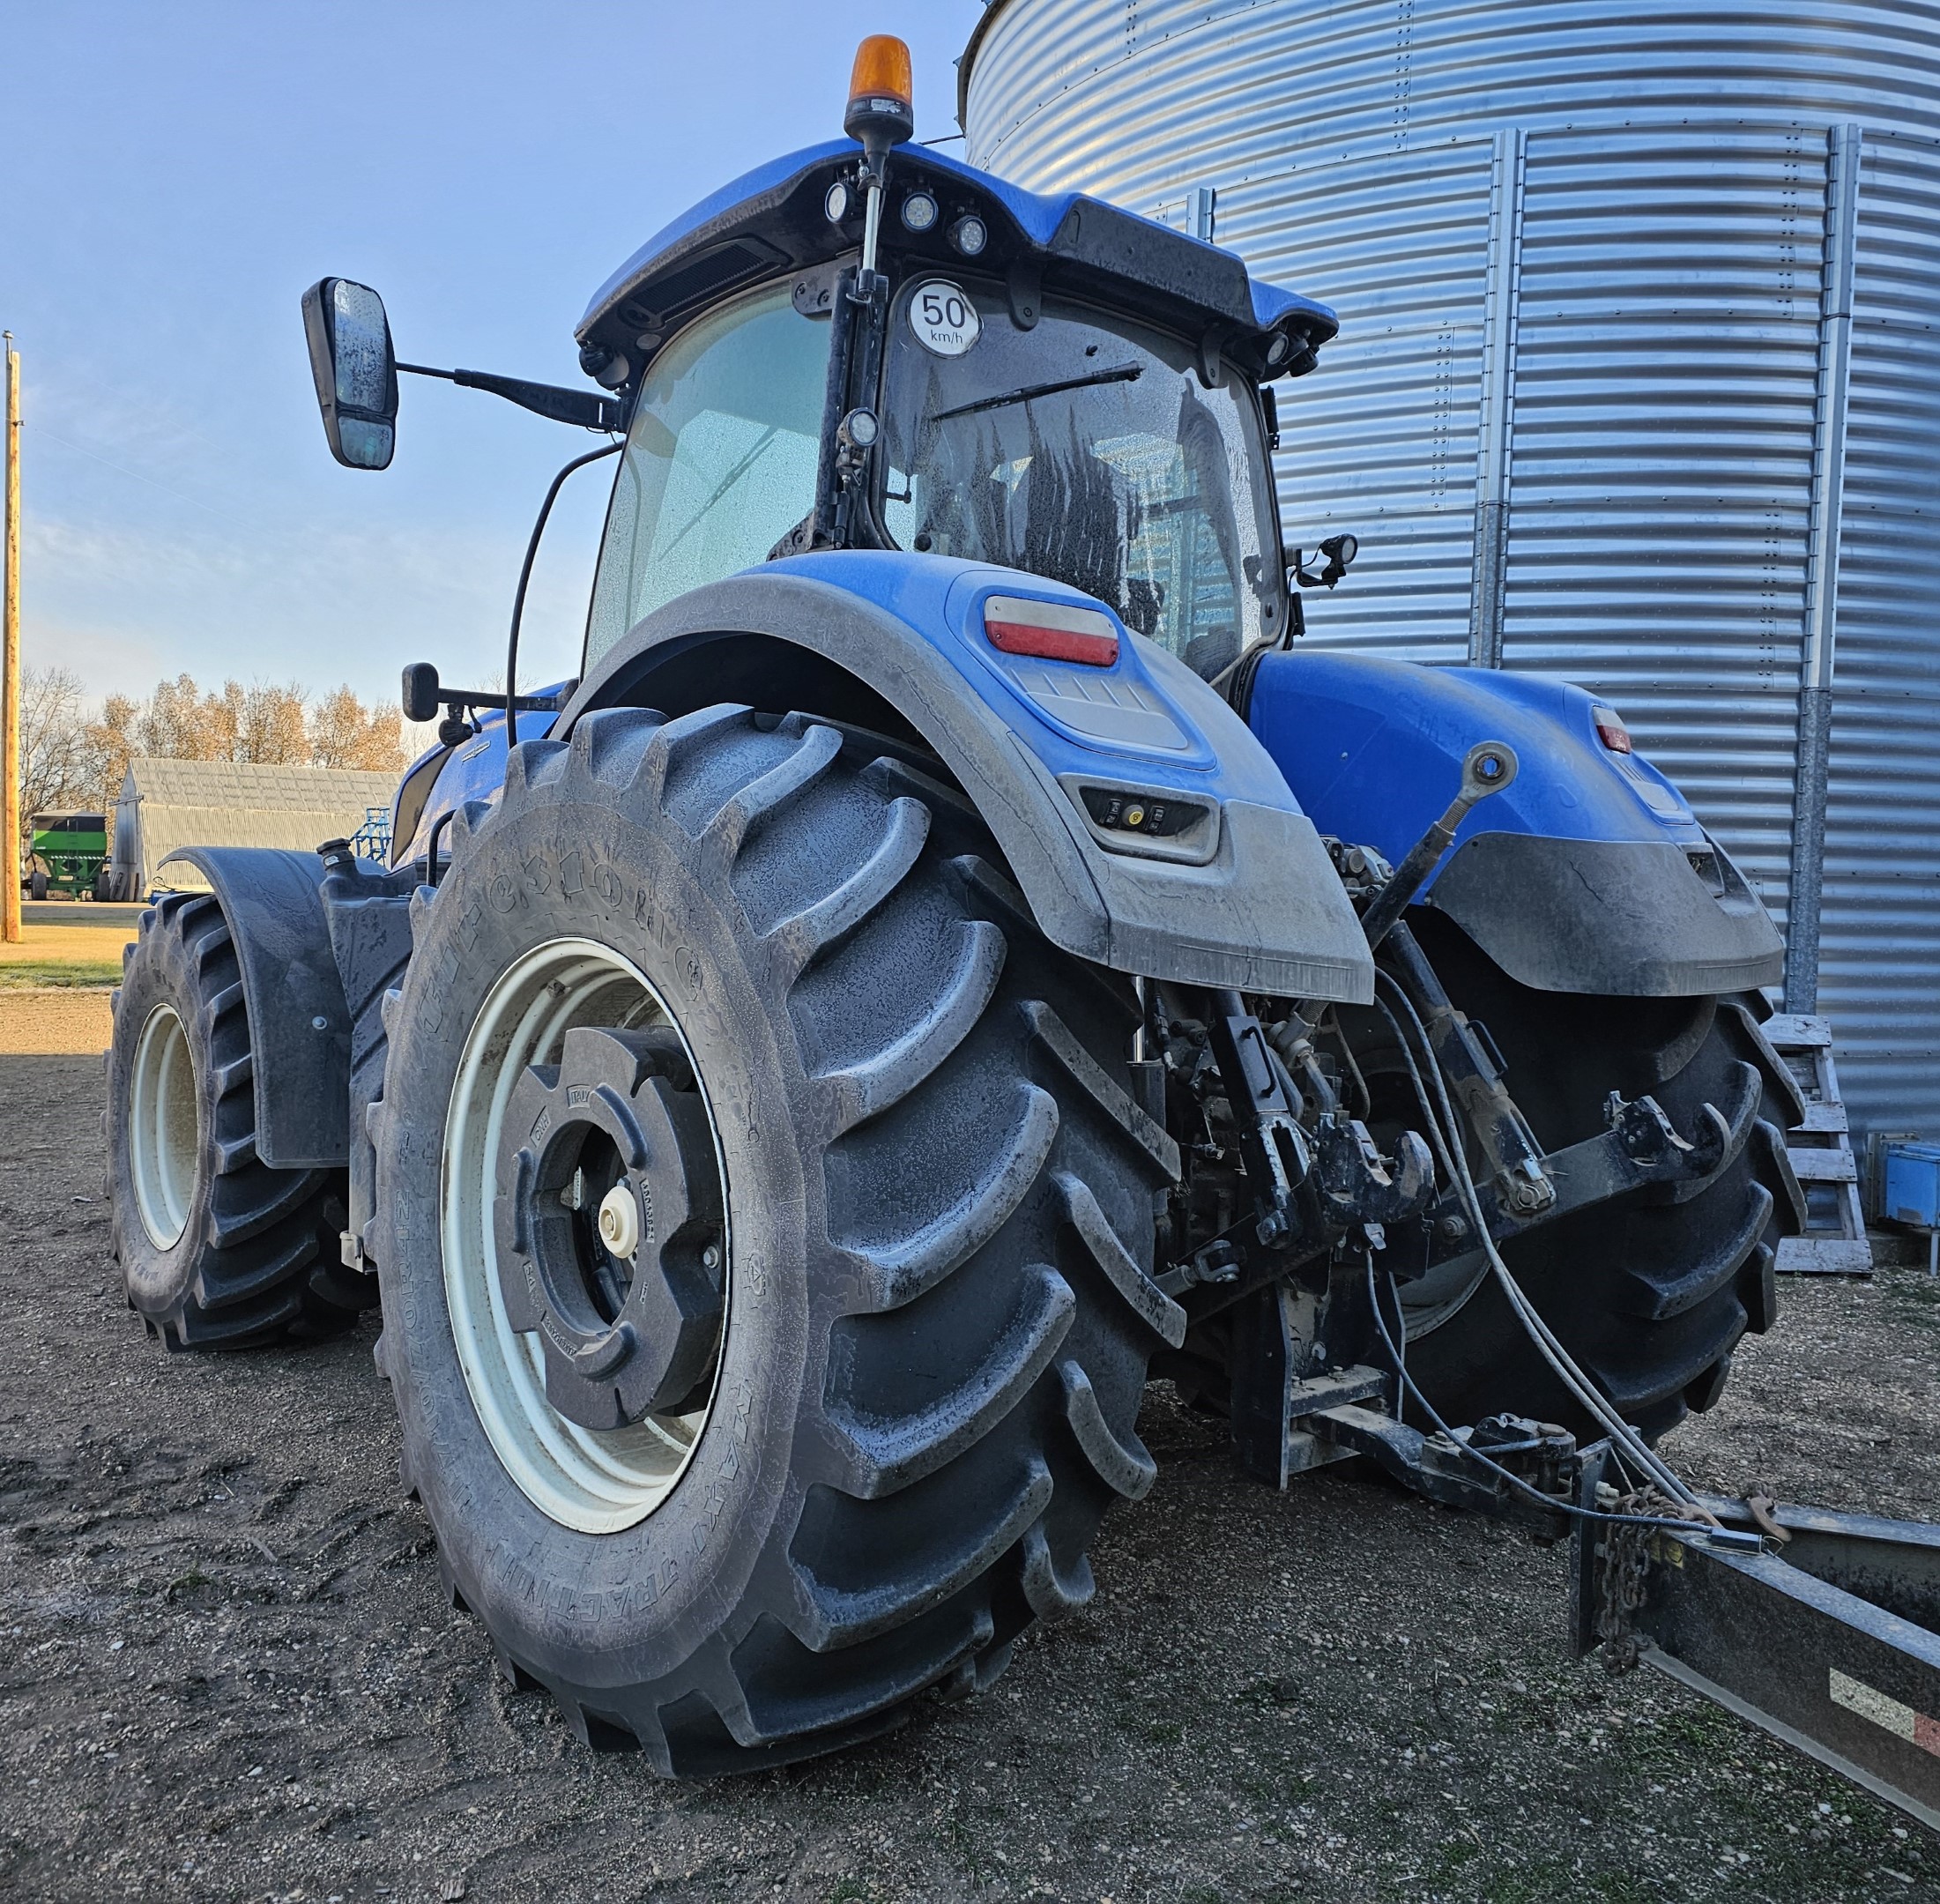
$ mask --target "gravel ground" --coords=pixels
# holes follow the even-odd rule
[[[544,1696],[513,1694],[495,1676],[482,1629],[442,1601],[428,1526],[398,1489],[395,1422],[369,1357],[374,1328],[323,1350],[214,1359],[167,1357],[122,1305],[97,1185],[99,1058],[0,1056],[0,1893],[33,1899],[785,1900],[816,1904],[1043,1896],[1114,1904],[1234,1900],[1940,1900],[1940,1841],[1806,1759],[1647,1671],[1617,1680],[1563,1652],[1564,1554],[1333,1470],[1276,1497],[1237,1476],[1220,1430],[1155,1393],[1144,1428],[1162,1470],[1148,1501],[1109,1519],[1095,1558],[1100,1592],[1086,1613],[1026,1641],[996,1691],[838,1760],[731,1783],[672,1788],[632,1758],[595,1758],[573,1743]],[[1671,1454],[1698,1483],[1914,1514],[1932,1512],[1940,1306],[1922,1274],[1899,1272],[1869,1285],[1791,1283],[1780,1335],[1747,1346],[1724,1404],[1672,1439]]]

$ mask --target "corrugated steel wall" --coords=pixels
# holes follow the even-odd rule
[[[1796,866],[1809,952],[1817,824],[1797,792],[1802,682],[1819,678],[1808,628],[1830,636],[1832,728],[1825,806],[1818,1006],[1834,1017],[1855,1122],[1940,1135],[1940,4],[1840,0],[1810,10],[1717,0],[1699,16],[1669,0],[1596,10],[1549,0],[997,0],[972,43],[963,82],[970,157],[1031,187],[1087,190],[1186,226],[1194,188],[1215,190],[1214,234],[1262,274],[1333,302],[1344,327],[1312,379],[1282,386],[1280,473],[1290,545],[1351,527],[1364,550],[1348,584],[1309,606],[1311,637],[1428,661],[1496,661],[1574,679],[1609,695],[1744,866],[1783,925]],[[1858,158],[1857,218],[1840,236],[1840,151]]]
[[[1863,1089],[1853,1094],[1878,1128],[1940,1136],[1940,146],[1929,138],[1867,130],[1861,168],[1851,381],[1847,435],[1830,758],[1820,1000],[1840,1032],[1843,1070]]]
[[[1826,141],[1802,130],[1723,123],[1536,132],[1527,139],[1503,647],[1505,665],[1561,674],[1608,694],[1765,893],[1783,926],[1788,869],[1806,540],[1810,506],[1820,297],[1817,248],[1800,242],[1801,202],[1823,194]]]

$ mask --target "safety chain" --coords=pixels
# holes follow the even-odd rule
[[[1688,1504],[1669,1497],[1652,1484],[1621,1496],[1609,1511],[1619,1515],[1639,1517],[1636,1526],[1606,1524],[1603,1529],[1597,1627],[1605,1672],[1617,1677],[1633,1670],[1639,1659],[1639,1648],[1632,1621],[1642,1603],[1654,1521],[1684,1519],[1700,1523],[1706,1517]]]

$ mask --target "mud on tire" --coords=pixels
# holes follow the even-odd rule
[[[241,972],[229,929],[218,901],[211,895],[167,894],[143,915],[114,1000],[104,1120],[114,1243],[130,1305],[172,1349],[245,1347],[339,1335],[375,1299],[371,1279],[341,1266],[338,1235],[346,1220],[343,1171],[271,1169],[256,1156],[253,1060]]]
[[[1674,999],[1602,998],[1537,992],[1514,983],[1446,920],[1417,911],[1415,929],[1455,1005],[1483,1022],[1507,1061],[1506,1083],[1545,1149],[1556,1150],[1602,1131],[1606,1094],[1654,1095],[1680,1131],[1692,1131],[1704,1103],[1715,1104],[1732,1133],[1722,1162],[1701,1185],[1635,1193],[1561,1219],[1503,1246],[1504,1259],[1573,1357],[1627,1417],[1654,1438],[1721,1397],[1740,1337],[1771,1328],[1778,1311],[1773,1264],[1777,1240],[1803,1227],[1804,1196],[1788,1158],[1784,1133],[1803,1118],[1798,1087],[1758,1028],[1767,1010],[1757,995]],[[1521,1329],[1491,1276],[1452,1316],[1409,1341],[1409,1368],[1447,1420],[1468,1423],[1505,1409],[1588,1429]],[[1416,1124],[1411,1090],[1379,1060],[1386,1036],[1369,1029],[1365,1055],[1394,1104]]]
[[[433,1521],[451,1595],[483,1618],[508,1677],[550,1688],[579,1736],[598,1747],[643,1747],[659,1771],[680,1775],[739,1771],[835,1748],[895,1724],[924,1692],[966,1693],[1000,1670],[1019,1633],[1090,1598],[1088,1545],[1108,1504],[1144,1492],[1155,1470],[1133,1427],[1151,1351],[1182,1335],[1183,1315],[1150,1280],[1154,1197],[1177,1173],[1174,1146],[1126,1096],[1125,1063],[1135,1015],[1130,986],[1052,949],[1037,933],[975,817],[953,792],[811,720],[717,707],[671,722],[630,709],[583,716],[569,742],[524,742],[511,756],[503,800],[457,816],[450,873],[415,903],[413,961],[385,1008],[390,1039],[384,1097],[374,1114],[385,1325],[378,1361],[396,1389],[407,1475]],[[643,975],[675,1020],[706,1097],[725,1177],[731,1240],[726,1320],[704,1424],[672,1491],[617,1532],[581,1532],[543,1513],[493,1451],[453,1336],[439,1193],[447,1115],[475,1018],[502,975],[567,938],[611,949]]]

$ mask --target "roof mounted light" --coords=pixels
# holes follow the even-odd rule
[[[873,153],[907,141],[913,136],[913,83],[911,54],[905,42],[893,35],[867,35],[859,46],[852,70],[849,100],[844,121],[844,130]]]
[[[983,605],[985,632],[992,645],[1004,652],[1102,667],[1115,666],[1120,650],[1118,631],[1111,618],[1100,610],[1027,599],[992,595]]]
[[[919,190],[910,192],[903,200],[900,209],[901,220],[905,228],[915,234],[927,232],[936,225],[940,214],[939,204],[934,196],[927,191]]]
[[[853,201],[853,195],[850,185],[845,180],[838,179],[828,187],[824,201],[825,215],[829,223],[839,225],[849,217]]]
[[[963,256],[971,257],[977,256],[985,249],[988,241],[987,227],[982,219],[974,214],[966,214],[954,220],[948,232],[949,242]]]

